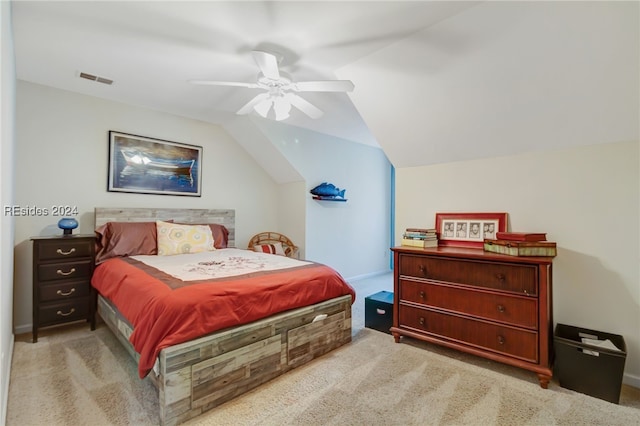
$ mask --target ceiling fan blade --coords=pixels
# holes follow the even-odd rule
[[[269,97],[269,93],[261,93],[256,96],[252,99],[239,110],[238,109],[237,114],[241,115],[250,113],[253,109],[255,106],[264,101]]]
[[[254,83],[232,82],[221,81],[199,80],[189,80],[189,83],[193,84],[202,85],[230,86],[250,88],[257,88],[261,87]]]
[[[311,81],[299,82],[291,84],[292,89],[296,91],[302,92],[307,91],[330,92],[350,92],[354,90],[354,85],[351,81],[347,80],[329,80],[325,81]]]
[[[284,97],[295,107],[310,117],[314,119],[320,118],[324,114],[321,110],[300,96],[293,93],[287,93]]]
[[[275,55],[265,52],[256,50],[252,52],[255,61],[263,75],[268,78],[274,80],[278,80],[280,77],[278,66],[278,61]]]

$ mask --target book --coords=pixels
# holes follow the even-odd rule
[[[484,251],[513,256],[528,256],[555,257],[557,254],[556,242],[540,241],[517,241],[484,239]]]
[[[409,234],[405,233],[404,235],[403,233],[403,238],[409,239],[422,240],[433,240],[437,239],[437,234],[419,235]]]
[[[428,233],[435,233],[438,231],[434,228],[406,228],[406,232]]]
[[[438,245],[438,240],[436,239],[429,240],[411,239],[403,238],[401,244],[401,245],[406,246],[425,248],[430,247],[437,247]]]
[[[515,232],[497,232],[496,235],[497,240],[520,241],[528,241],[532,242],[539,241],[546,241],[546,233],[537,233]]]

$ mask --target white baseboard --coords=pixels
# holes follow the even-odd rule
[[[3,395],[2,401],[0,401],[0,425],[5,425],[6,423],[7,412],[10,380],[13,351],[14,347],[15,335],[12,335],[10,341],[10,346],[8,349],[6,365],[2,365],[1,368],[7,367],[6,371],[4,371],[2,376],[4,379],[2,397]]]
[[[16,326],[14,329],[14,335],[24,334],[27,333],[31,333],[32,331],[32,324],[28,324],[26,325]]]
[[[630,386],[640,389],[640,377],[638,376],[633,375],[629,374],[624,374],[623,377],[623,383]]]
[[[355,276],[347,278],[344,279],[348,282],[360,280],[370,278],[381,275],[387,274],[392,272],[392,270],[390,269],[385,269],[387,270],[383,270],[365,274]]]

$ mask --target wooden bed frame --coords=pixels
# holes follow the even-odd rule
[[[296,367],[304,364],[342,345],[351,341],[351,296],[346,295],[306,307],[288,311],[247,324],[227,329],[187,342],[162,349],[153,370],[148,376],[157,387],[159,392],[160,420],[161,425],[173,425],[187,421]],[[217,223],[226,226],[229,231],[229,247],[235,246],[235,210],[111,208],[95,208],[95,228],[109,221],[130,222],[169,219],[182,223]],[[139,358],[128,339],[134,329],[109,300],[98,295],[98,313],[137,362]]]

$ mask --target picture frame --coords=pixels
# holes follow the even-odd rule
[[[159,139],[114,131],[109,131],[108,191],[118,192],[189,196],[201,196],[201,181],[202,147]]]
[[[496,239],[496,232],[505,232],[507,228],[508,214],[504,212],[498,213],[481,213],[436,213],[436,228],[438,235],[440,246],[468,247],[483,247],[484,239]]]

